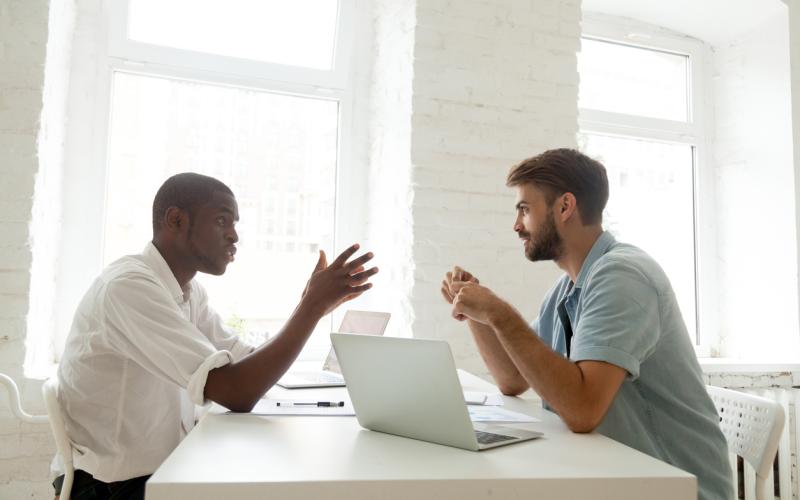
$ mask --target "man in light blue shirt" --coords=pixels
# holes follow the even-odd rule
[[[517,189],[517,217],[514,227],[523,244],[526,257],[531,261],[552,260],[566,273],[545,296],[538,318],[529,326],[518,312],[459,266],[447,274],[442,284],[442,295],[453,305],[452,316],[468,323],[482,356],[503,394],[517,395],[532,387],[543,399],[548,408],[558,413],[570,429],[576,432],[596,431],[698,476],[699,499],[731,499],[732,492],[725,439],[719,427],[719,417],[703,385],[700,368],[670,284],[662,269],[648,254],[633,246],[617,242],[602,226],[602,213],[608,198],[608,180],[602,164],[572,149],[549,150],[512,168],[506,184]]]

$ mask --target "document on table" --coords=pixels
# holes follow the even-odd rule
[[[477,391],[468,391],[464,391],[465,402],[469,405],[501,406],[504,404],[501,394],[497,393],[489,393]]]
[[[252,410],[250,414],[261,415],[307,416],[355,416],[355,412],[349,398],[337,399],[337,401],[344,401],[344,406],[317,406],[318,400],[298,400],[276,399],[261,399]]]
[[[494,406],[478,406],[468,405],[467,407],[471,420],[474,422],[519,423],[539,422],[540,420],[534,417]]]

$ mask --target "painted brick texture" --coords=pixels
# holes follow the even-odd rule
[[[553,0],[498,2],[478,1],[418,0],[417,5],[411,138],[411,154],[414,197],[412,209],[414,226],[413,251],[415,270],[411,301],[415,317],[413,328],[415,336],[449,339],[460,367],[485,375],[486,370],[475,350],[466,326],[450,319],[449,306],[442,300],[439,289],[444,273],[457,264],[467,268],[532,320],[543,295],[559,274],[553,265],[527,263],[512,228],[515,215],[513,191],[505,187],[505,175],[514,163],[552,147],[576,147],[578,79],[576,57],[580,42],[580,6],[577,2]]]
[[[30,219],[35,178],[38,168],[36,147],[42,103],[49,2],[45,0],[5,0],[0,3],[0,234],[4,235],[0,241],[0,371],[14,378],[20,387],[25,408],[30,413],[44,413],[39,382],[24,379],[22,372],[24,353],[25,318],[27,313],[31,257],[28,226]],[[5,391],[0,396],[0,498],[46,498],[52,494],[52,488],[48,488],[49,464],[54,448],[47,425],[20,424],[10,412]]]

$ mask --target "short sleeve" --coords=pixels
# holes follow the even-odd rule
[[[185,319],[180,309],[166,290],[154,279],[141,275],[127,275],[116,278],[107,284],[102,302],[107,340],[112,349],[132,360],[157,377],[174,383],[188,390],[193,403],[204,404],[204,388],[209,371],[232,362],[233,356],[229,351],[217,350],[203,334],[192,323]]]
[[[580,310],[572,344],[572,352],[570,358],[574,361],[588,360],[605,361],[627,370],[630,380],[638,379],[640,364],[653,353],[660,336],[660,321],[658,295],[657,291],[642,274],[625,262],[610,261],[601,263],[587,280],[582,291]]]

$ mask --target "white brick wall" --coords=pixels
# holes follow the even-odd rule
[[[525,260],[512,228],[514,217],[514,193],[503,185],[509,168],[518,161],[552,147],[574,147],[577,128],[577,73],[575,52],[579,48],[580,8],[578,1],[549,0],[501,2],[448,0],[418,0],[410,146],[414,192],[413,211],[413,255],[416,266],[410,300],[415,316],[413,331],[416,336],[449,339],[460,366],[478,373],[486,373],[465,325],[450,319],[448,306],[441,298],[439,289],[444,273],[458,263],[476,274],[480,280],[516,305],[527,318],[534,318],[541,298],[559,273],[552,264],[532,264]]]
[[[32,413],[44,413],[39,382],[23,379],[25,317],[27,313],[31,256],[28,244],[28,224],[32,207],[32,198],[38,165],[36,144],[42,105],[45,54],[48,31],[48,0],[2,0],[0,5],[0,233],[4,235],[0,242],[0,372],[10,375],[20,385],[25,409]],[[53,491],[48,487],[49,463],[53,450],[48,426],[20,424],[9,411],[7,395],[3,393],[0,397],[0,498],[47,498]]]

